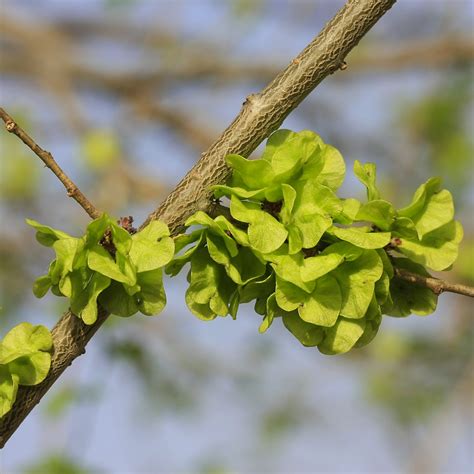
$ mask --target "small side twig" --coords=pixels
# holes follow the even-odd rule
[[[43,149],[20,127],[4,109],[0,107],[0,117],[5,123],[6,130],[15,135],[21,140],[31,149],[58,178],[67,190],[67,195],[76,200],[92,219],[100,217],[102,213],[89,201],[76,185],[64,172],[49,152]]]
[[[474,287],[467,286],[467,285],[451,283],[443,280],[431,277],[427,277],[398,268],[393,269],[397,277],[410,283],[428,288],[436,294],[438,295],[444,292],[451,292],[471,297],[474,297]]]

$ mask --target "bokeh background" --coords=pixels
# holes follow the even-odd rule
[[[474,464],[473,349],[472,303],[464,296],[442,295],[437,313],[428,317],[384,318],[378,337],[368,347],[340,356],[326,356],[302,346],[278,323],[262,336],[257,331],[260,321],[250,306],[240,309],[237,321],[222,317],[208,324],[197,320],[184,306],[185,275],[166,283],[169,304],[159,317],[110,318],[88,346],[86,355],[75,361],[12,438],[0,456],[0,471],[10,474],[137,473],[472,473]],[[313,38],[345,1],[335,0],[1,0],[0,89],[2,106],[48,150],[95,204],[115,216],[132,214],[139,225],[235,116],[247,94],[257,92]],[[292,130],[311,129],[342,151],[349,167],[342,195],[363,198],[363,189],[351,173],[354,159],[377,162],[383,194],[400,206],[408,204],[416,187],[431,176],[440,175],[453,194],[466,232],[460,259],[446,279],[474,284],[473,161],[473,110],[474,4],[469,0],[407,0],[396,4],[347,58],[348,68],[327,78],[283,124]],[[66,196],[61,184],[20,141],[3,130],[0,134],[1,241],[0,246],[1,334],[22,320],[53,326],[67,304],[50,295],[36,301],[30,289],[35,278],[46,271],[51,254],[35,242],[33,230],[23,223],[26,216],[79,236],[89,220],[81,208]]]

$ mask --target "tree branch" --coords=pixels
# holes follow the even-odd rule
[[[431,277],[427,277],[398,268],[394,268],[395,275],[399,278],[415,285],[428,288],[437,295],[439,295],[444,292],[451,292],[471,297],[474,297],[474,287],[467,286],[467,285],[451,283],[443,280]]]
[[[151,213],[144,225],[153,219],[160,219],[167,223],[174,236],[182,227],[187,217],[198,210],[207,210],[211,204],[209,186],[224,181],[229,174],[224,159],[228,153],[237,153],[245,156],[250,154],[264,138],[277,128],[289,114],[323,79],[337,70],[348,53],[397,0],[349,0],[321,32],[290,64],[287,69],[279,75],[259,94],[252,95],[247,98],[239,115],[210,148],[158,209]],[[4,445],[21,423],[62,373],[78,356],[84,353],[86,344],[107,318],[103,312],[94,325],[88,326],[68,311],[58,322],[53,330],[54,353],[50,372],[41,384],[31,387],[20,386],[13,409],[0,420],[0,449]]]
[[[346,4],[324,28],[319,34],[261,93],[248,95],[238,116],[210,148],[167,198],[162,205],[149,215],[142,227],[150,221],[159,217],[167,223],[173,232],[181,227],[187,216],[199,210],[207,210],[211,201],[209,187],[224,181],[230,174],[224,159],[226,155],[233,153],[248,156],[268,135],[279,127],[284,120],[322,80],[343,66],[345,57],[385,12],[394,4],[396,0],[349,0]]]
[[[50,152],[43,149],[20,127],[4,109],[0,107],[0,117],[5,123],[6,130],[15,135],[32,150],[57,177],[67,190],[67,195],[76,200],[92,219],[100,217],[102,213],[89,201],[76,185],[64,172],[54,159]]]

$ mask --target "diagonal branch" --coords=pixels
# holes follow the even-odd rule
[[[176,234],[182,227],[187,217],[198,210],[207,210],[211,204],[209,186],[221,182],[227,178],[229,172],[223,159],[229,152],[247,156],[258,146],[260,142],[276,129],[291,112],[324,78],[333,73],[342,66],[345,56],[397,0],[349,0],[313,41],[259,94],[248,96],[238,116],[185,177],[159,208],[150,214],[145,224],[153,219],[160,219],[167,223],[172,233]],[[79,356],[84,353],[86,344],[107,318],[103,312],[94,325],[88,327],[68,311],[60,319],[53,330],[54,351],[50,373],[41,384],[31,387],[21,386],[12,410],[2,418],[0,426],[0,448],[4,445],[21,423],[68,366]]]
[[[15,135],[27,145],[44,163],[57,177],[67,190],[67,195],[76,200],[92,219],[100,217],[102,213],[90,202],[77,186],[64,172],[49,152],[43,149],[20,127],[4,109],[0,107],[0,117],[5,123],[6,130]]]
[[[323,79],[345,65],[345,57],[382,15],[394,4],[396,0],[349,0],[346,4],[307,47],[261,92],[247,97],[239,114],[216,142],[203,154],[198,162],[167,198],[161,206],[151,213],[143,225],[158,217],[167,222],[172,231],[178,230],[187,216],[198,210],[208,210],[210,203],[210,186],[224,181],[230,175],[224,159],[227,154],[234,153],[247,156],[272,132],[278,128],[284,120]]]
[[[467,285],[451,283],[443,280],[431,277],[427,277],[398,268],[395,268],[395,275],[399,278],[415,285],[426,287],[438,295],[444,292],[451,292],[467,296],[474,297],[474,287],[468,286]]]

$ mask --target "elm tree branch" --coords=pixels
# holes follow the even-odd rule
[[[451,283],[443,280],[431,277],[427,277],[398,268],[394,269],[396,277],[412,284],[428,288],[434,293],[438,295],[444,292],[450,292],[472,297],[474,297],[474,287],[467,286],[467,285]]]
[[[283,121],[314,88],[326,77],[340,68],[345,57],[393,4],[397,0],[349,0],[313,41],[259,94],[252,95],[247,98],[240,113],[217,141],[209,149],[158,209],[151,213],[144,225],[153,219],[160,219],[167,223],[174,235],[182,228],[186,218],[198,210],[207,210],[211,204],[209,186],[224,181],[230,173],[223,160],[228,153],[236,153],[247,156],[273,131],[277,129]],[[61,317],[53,330],[54,351],[50,372],[42,383],[33,387],[21,386],[11,411],[0,420],[0,449],[4,445],[17,428],[68,366],[79,356],[85,352],[85,346],[97,330],[107,319],[107,313],[101,313],[96,323],[90,326],[85,325],[80,319],[68,312]]]
[[[186,218],[198,210],[207,211],[211,203],[210,186],[223,182],[230,174],[224,159],[227,154],[234,153],[247,156],[272,132],[278,128],[284,120],[322,80],[343,66],[345,57],[390,7],[394,4],[396,0],[349,0],[311,43],[260,93],[248,95],[239,114],[216,142],[203,154],[198,162],[160,206],[148,216],[143,226],[151,220],[159,218],[167,222],[172,231],[179,230]]]
[[[0,107],[0,117],[5,123],[6,130],[15,135],[32,150],[57,177],[67,190],[67,195],[76,200],[92,219],[100,217],[102,213],[90,202],[77,186],[64,172],[49,152],[43,149],[22,129],[4,109]]]

